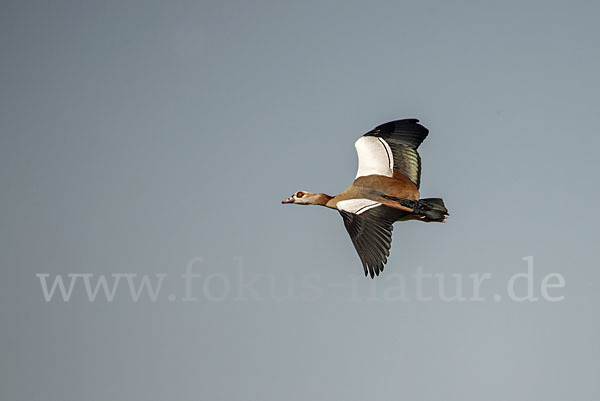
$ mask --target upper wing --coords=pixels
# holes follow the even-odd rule
[[[392,238],[393,222],[407,213],[386,207],[380,203],[365,199],[354,199],[338,202],[337,207],[343,219],[346,228],[362,263],[365,275],[370,274],[371,278],[383,271],[390,250]]]
[[[376,174],[391,177],[397,172],[405,176],[419,188],[421,171],[421,160],[417,148],[427,136],[429,131],[418,123],[418,119],[403,119],[389,122],[381,125],[368,132],[356,141],[355,146],[357,151],[359,162],[357,177]]]

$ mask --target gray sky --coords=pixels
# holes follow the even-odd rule
[[[599,398],[598,241],[598,94],[600,90],[597,18],[600,6],[593,2],[522,1],[320,2],[30,2],[4,1],[0,7],[0,273],[0,398],[10,400],[354,400],[377,399],[437,400],[590,400]],[[283,206],[279,202],[298,189],[336,194],[351,184],[357,164],[353,141],[380,122],[416,116],[431,132],[421,148],[423,171],[421,192],[424,197],[443,197],[452,215],[447,224],[400,223],[395,226],[392,253],[382,277],[367,281],[339,215],[329,209]],[[112,303],[100,297],[91,303],[80,280],[69,301],[44,299],[39,273],[68,278],[67,274],[110,274],[166,275],[156,302],[144,294],[133,303],[124,277]],[[462,276],[467,299],[473,294],[468,275],[491,273],[481,290],[486,301],[443,302],[432,285],[425,288],[434,299],[419,303],[412,277],[420,266],[425,273]],[[512,275],[525,272],[527,256],[534,256],[534,303],[508,300],[507,283]],[[549,303],[540,294],[541,279],[552,272],[562,275],[566,287],[550,290],[563,301]],[[193,302],[185,302],[184,275],[188,262],[198,256],[205,260],[193,266]],[[406,302],[386,298],[400,273],[406,278]],[[293,299],[276,298],[284,294],[290,281]],[[252,290],[238,287],[257,276]]]

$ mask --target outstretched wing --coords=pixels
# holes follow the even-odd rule
[[[362,263],[365,275],[369,274],[372,278],[383,270],[390,250],[392,238],[393,222],[407,213],[384,206],[380,203],[365,199],[354,199],[338,202],[337,207],[343,219],[346,228]]]
[[[417,149],[430,132],[423,126],[419,124],[417,119],[403,119],[389,122],[381,125],[368,132],[356,141],[355,145],[359,160],[359,166],[356,178],[368,175],[381,175],[391,177],[397,172],[405,176],[418,187],[420,186],[421,162]]]

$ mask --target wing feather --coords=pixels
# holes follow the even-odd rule
[[[360,138],[377,138],[385,143],[392,154],[392,172],[397,172],[407,177],[419,188],[420,184],[421,170],[421,159],[417,150],[420,145],[427,136],[429,131],[425,127],[418,123],[418,119],[403,119],[389,122],[378,126],[365,134]],[[378,167],[380,171],[387,161],[375,141],[364,141],[365,147],[369,143],[371,151],[364,151],[365,159],[378,157],[380,161]],[[357,150],[359,157],[359,174],[361,163],[361,152],[358,152],[358,145]],[[370,160],[371,165],[375,164]]]
[[[363,265],[365,276],[370,275],[371,278],[383,271],[387,258],[390,254],[390,250],[392,238],[393,222],[407,214],[406,213],[380,204],[359,213],[352,212],[349,203],[346,210],[340,207],[339,211],[343,219],[346,228],[353,244]]]

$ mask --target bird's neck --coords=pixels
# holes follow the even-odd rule
[[[330,207],[332,207],[328,205],[329,202],[333,197],[329,195],[322,193],[316,195],[313,202],[311,202],[315,205],[318,205]]]

